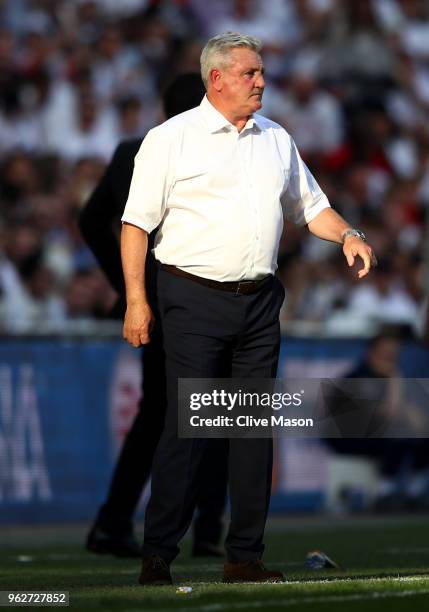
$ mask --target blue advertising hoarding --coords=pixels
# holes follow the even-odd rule
[[[10,524],[90,520],[105,495],[114,462],[123,439],[136,412],[141,387],[140,352],[127,346],[120,340],[3,339],[0,343],[0,524]],[[322,506],[324,492],[323,445],[317,441],[282,441],[276,446],[272,511],[297,511],[316,510]],[[294,338],[282,341],[279,377],[326,377],[342,375],[359,360],[366,348],[363,340],[298,339]],[[401,353],[401,368],[404,376],[428,377],[429,359],[427,350],[415,343],[408,343]]]

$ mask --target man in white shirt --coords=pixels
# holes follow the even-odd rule
[[[297,224],[305,224],[320,238],[340,243],[350,266],[359,255],[365,263],[358,276],[365,277],[375,260],[360,231],[352,229],[330,206],[327,199],[301,159],[292,139],[281,126],[255,113],[261,108],[265,83],[258,39],[228,32],[210,39],[201,54],[201,70],[207,93],[200,105],[149,131],[135,159],[135,168],[123,219],[121,246],[127,301],[123,335],[133,347],[148,343],[153,317],[145,293],[144,272],[148,233],[160,224],[153,253],[160,264],[158,288],[166,354],[168,407],[165,427],[154,458],[151,498],[146,511],[141,584],[172,584],[169,566],[179,552],[177,545],[191,522],[196,496],[196,476],[205,440],[177,438],[178,378],[273,378],[276,374],[280,339],[278,316],[285,292],[274,275],[284,213]],[[272,439],[230,439],[229,481],[232,519],[225,544],[227,556],[223,574],[226,582],[284,580],[283,573],[267,570],[261,562],[264,531],[271,489]]]

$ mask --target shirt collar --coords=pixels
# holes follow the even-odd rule
[[[226,127],[235,127],[227,118],[214,107],[205,95],[200,105],[201,111],[209,129],[210,133],[215,133]],[[252,115],[246,124],[243,131],[256,127],[259,131],[262,129],[257,115]]]

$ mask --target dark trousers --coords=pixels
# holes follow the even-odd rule
[[[163,328],[167,375],[167,410],[165,426],[154,457],[151,498],[146,511],[143,555],[158,554],[170,563],[179,553],[178,543],[189,527],[196,502],[201,461],[207,448],[207,439],[179,439],[177,434],[178,378],[270,378],[276,376],[280,338],[278,315],[285,293],[278,280],[274,278],[257,292],[249,295],[239,295],[203,286],[193,281],[161,270],[158,277],[158,298]],[[272,439],[230,439],[229,444],[229,485],[231,508],[231,521],[225,545],[228,559],[234,561],[261,558],[263,551],[263,536],[270,498],[272,463]]]
[[[155,297],[155,287],[149,293],[151,303],[157,322],[151,334],[151,341],[142,352],[142,367],[143,371],[142,394],[137,415],[125,439],[114,471],[106,501],[99,510],[97,521],[102,527],[113,534],[120,535],[128,533],[132,528],[132,519],[143,489],[151,474],[154,454],[164,426],[167,402],[166,393],[165,355],[163,347],[162,327]],[[194,542],[218,544],[222,533],[222,518],[226,501],[228,449],[226,440],[211,440],[202,459],[201,471],[209,478],[199,477],[197,508],[197,515],[194,522]],[[155,272],[151,272],[150,278],[155,278]]]

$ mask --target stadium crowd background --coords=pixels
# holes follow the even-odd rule
[[[287,289],[282,321],[327,334],[369,334],[377,324],[401,323],[418,332],[422,324],[425,297],[424,262],[425,226],[429,201],[429,1],[419,0],[125,0],[0,0],[0,329],[4,332],[59,331],[69,324],[108,318],[115,296],[82,239],[77,226],[78,215],[120,140],[140,136],[161,119],[160,92],[177,73],[199,69],[199,53],[208,36],[230,30],[256,35],[263,40],[267,82],[262,112],[286,127],[332,203],[353,225],[364,230],[376,251],[380,266],[358,284],[356,271],[348,269],[339,246],[313,239],[306,230],[288,225],[280,250],[279,273]]]

